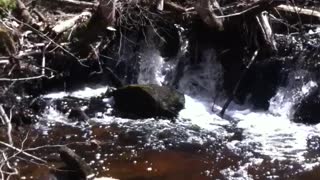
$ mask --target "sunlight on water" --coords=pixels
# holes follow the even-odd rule
[[[94,88],[90,88],[86,87],[86,88],[79,90],[71,92],[57,92],[48,94],[43,96],[45,98],[56,99],[60,99],[64,97],[69,96],[80,98],[88,98],[92,97],[99,96],[102,94],[106,93],[106,92],[109,87]]]

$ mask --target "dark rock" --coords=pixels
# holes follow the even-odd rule
[[[320,109],[319,111],[320,105],[320,99],[319,88],[315,88],[298,104],[296,105],[295,110],[293,117],[293,121],[295,122],[309,124],[315,124],[320,123]]]
[[[111,93],[114,99],[115,103],[115,109],[125,113],[129,113],[134,115],[138,118],[161,117],[166,117],[171,118],[176,117],[179,111],[184,108],[185,98],[184,100],[184,95],[168,87],[149,84],[151,85],[131,85],[120,88]]]

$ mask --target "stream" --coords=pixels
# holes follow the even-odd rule
[[[165,61],[155,47],[145,47],[141,55],[141,60],[137,80],[139,84],[173,85],[185,95],[185,107],[174,121],[154,118],[133,120],[112,116],[112,98],[104,98],[102,106],[89,121],[84,122],[72,121],[66,115],[58,111],[54,102],[68,98],[77,98],[85,100],[92,98],[99,97],[112,87],[104,86],[87,87],[71,92],[60,91],[43,95],[42,98],[50,102],[36,124],[14,133],[26,148],[31,148],[36,156],[45,158],[49,163],[48,167],[26,159],[18,159],[13,163],[20,168],[21,179],[51,179],[47,176],[53,169],[61,167],[62,163],[57,152],[56,145],[67,145],[77,153],[94,171],[97,177],[105,176],[123,180],[158,179],[164,180],[193,179],[197,180],[222,179],[242,180],[257,179],[318,179],[313,174],[308,172],[320,165],[320,124],[308,125],[297,123],[291,121],[294,109],[294,105],[318,86],[317,82],[311,79],[302,78],[309,72],[302,70],[291,71],[288,75],[288,83],[278,88],[276,93],[270,100],[269,110],[257,110],[247,101],[242,106],[232,102],[228,108],[223,119],[218,114],[227,98],[222,86],[223,67],[217,62],[215,50],[211,48],[203,49],[201,62],[196,65],[187,64],[186,56],[188,41],[184,40],[175,61]],[[81,109],[89,108],[85,104]],[[49,144],[53,147],[46,148]]]
[[[252,109],[249,102],[242,106],[231,103],[223,119],[217,115],[226,98],[223,91],[219,91],[222,73],[220,65],[214,60],[215,52],[209,49],[205,54],[205,59],[196,67],[185,67],[183,74],[178,81],[178,90],[185,93],[186,103],[175,122],[164,119],[144,119],[134,120],[115,117],[110,114],[111,108],[109,104],[112,100],[107,98],[103,99],[106,107],[110,107],[106,112],[99,112],[87,122],[70,122],[67,117],[52,106],[48,106],[37,124],[29,128],[27,143],[29,147],[36,147],[45,145],[66,144],[82,157],[94,170],[97,176],[106,176],[121,179],[234,179],[299,179],[304,172],[311,170],[320,164],[319,149],[320,125],[307,125],[290,122],[292,107],[295,101],[309,93],[312,88],[316,87],[317,83],[313,81],[303,82],[298,78],[306,72],[297,72],[289,74],[290,82],[286,87],[280,87],[275,95],[270,101],[269,111],[260,111]],[[170,61],[165,62],[156,50],[151,48],[143,54],[152,62],[142,60],[138,80],[140,84],[148,83],[163,84],[167,83],[173,75],[177,65]],[[45,179],[50,169],[61,165],[58,154],[54,148],[45,148],[35,151],[38,156],[45,157],[52,166],[48,167],[35,164],[20,160],[14,162],[21,167],[22,179]],[[72,92],[60,92],[52,93],[42,96],[46,99],[54,100],[72,97],[87,99],[98,96],[106,92],[109,86],[92,88],[89,87]]]

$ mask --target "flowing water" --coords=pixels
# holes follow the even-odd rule
[[[138,81],[139,83],[172,84],[174,80],[179,91],[185,93],[186,103],[175,123],[165,119],[148,119],[134,120],[115,117],[110,114],[111,109],[108,105],[111,100],[106,98],[104,101],[109,109],[104,112],[97,112],[96,117],[85,123],[70,122],[67,118],[52,106],[47,108],[36,128],[31,130],[30,134],[38,134],[33,146],[47,144],[68,144],[80,154],[89,165],[93,167],[98,176],[109,176],[122,179],[288,179],[299,178],[301,173],[320,165],[319,148],[315,142],[320,136],[320,125],[307,125],[290,122],[294,104],[309,93],[314,88],[318,86],[317,82],[298,78],[307,72],[299,71],[289,73],[289,82],[286,87],[280,87],[275,95],[270,101],[269,111],[255,111],[249,103],[240,106],[231,102],[224,119],[217,115],[226,99],[225,95],[221,88],[223,72],[221,66],[216,60],[214,49],[204,50],[201,63],[195,66],[184,65],[179,75],[179,79],[175,79],[179,62],[185,60],[181,51],[176,61],[165,61],[154,48],[149,48],[143,52]],[[67,96],[77,97],[87,99],[103,94],[110,87],[103,87],[94,89],[89,88],[69,93],[61,92],[44,95],[48,100],[61,99]],[[39,166],[36,170],[27,167],[21,172],[26,178],[34,178],[43,176],[43,167]],[[38,153],[45,153],[55,167],[60,165],[55,150],[45,152],[41,151]]]

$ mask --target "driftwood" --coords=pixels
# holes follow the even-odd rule
[[[78,22],[85,18],[89,18],[93,15],[89,12],[85,11],[78,15],[64,21],[58,23],[57,25],[52,28],[52,30],[55,34],[59,34],[63,32],[76,26],[77,22]]]
[[[286,12],[295,13],[302,15],[312,16],[320,19],[320,11],[315,10],[311,9],[301,8],[296,6],[284,5],[280,5],[276,7],[277,10]]]

